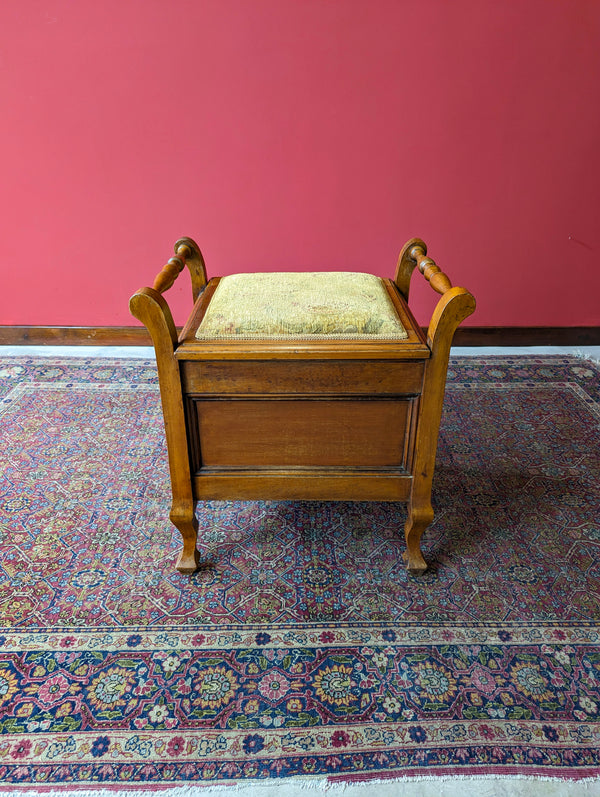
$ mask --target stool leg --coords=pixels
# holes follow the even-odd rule
[[[408,518],[405,525],[405,538],[407,547],[403,557],[407,564],[407,568],[410,573],[417,575],[422,574],[427,568],[427,564],[422,554],[420,547],[420,540],[423,533],[433,520],[434,514],[431,504],[427,502],[420,503],[416,506],[411,498],[408,508]]]
[[[196,502],[192,501],[174,501],[171,511],[170,516],[171,521],[181,533],[183,546],[177,561],[176,568],[181,574],[192,574],[199,568],[199,553],[196,547],[198,528],[198,521],[196,517],[195,510]]]
[[[397,274],[398,286],[404,295],[408,296],[408,282],[413,266],[405,258],[407,251],[413,258],[413,247],[419,251],[415,253],[414,260],[436,291],[442,294],[432,316],[427,333],[427,342],[432,355],[426,362],[421,397],[419,401],[413,463],[411,468],[413,479],[405,531],[407,549],[404,557],[409,571],[416,574],[423,573],[427,566],[420,549],[420,537],[434,517],[431,501],[432,484],[451,344],[456,327],[475,310],[475,299],[466,289],[458,287],[452,288],[448,279],[431,260],[425,257],[426,252],[418,241],[412,241],[407,250],[402,253]]]

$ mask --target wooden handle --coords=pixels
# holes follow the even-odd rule
[[[166,264],[159,273],[155,279],[152,288],[161,294],[170,289],[181,272],[184,268],[186,263],[186,259],[190,256],[191,252],[188,246],[182,245],[177,248],[176,256],[170,258]]]
[[[427,250],[417,243],[410,248],[410,257],[416,262],[416,266],[437,293],[443,294],[452,288],[451,282],[447,275],[441,270],[431,258],[427,256]]]
[[[206,268],[202,254],[198,246],[193,239],[185,237],[178,240],[174,246],[175,255],[171,257],[156,277],[152,286],[160,295],[170,289],[185,266],[189,268],[192,284],[193,301],[196,301],[200,293],[207,283]]]
[[[453,287],[448,277],[427,254],[427,246],[420,238],[415,238],[408,241],[403,248],[399,257],[394,281],[404,298],[408,300],[411,276],[415,266],[422,273],[436,292],[443,294]]]
[[[455,329],[468,316],[475,310],[475,299],[465,288],[453,288],[450,279],[427,254],[427,247],[424,241],[419,238],[413,238],[406,243],[400,253],[394,282],[404,298],[408,301],[410,282],[413,271],[417,267],[436,292],[441,294],[429,324],[428,333],[428,344],[433,351],[443,348],[441,342],[447,342],[442,359],[447,358]]]

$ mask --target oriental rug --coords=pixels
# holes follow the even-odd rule
[[[174,571],[180,535],[169,523],[170,491],[154,361],[9,357],[0,362],[0,777],[1,789],[120,788],[244,783],[285,779],[355,782],[378,779],[529,776],[575,780],[600,777],[600,369],[588,361],[565,357],[453,358],[450,367],[434,489],[436,516],[422,543],[430,568],[421,578],[408,575],[402,562],[404,506],[387,503],[209,502],[199,505],[201,555],[208,564],[190,578]]]

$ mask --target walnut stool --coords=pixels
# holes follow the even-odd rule
[[[427,566],[420,549],[420,536],[433,519],[431,490],[450,348],[455,329],[475,308],[475,299],[466,289],[454,286],[427,255],[427,246],[419,239],[411,239],[401,251],[394,281],[350,272],[278,273],[239,274],[207,281],[203,256],[193,239],[183,238],[175,243],[175,253],[150,287],[140,289],[130,300],[131,313],[148,327],[155,347],[168,451],[173,499],[170,518],[183,537],[183,546],[176,566],[181,573],[191,573],[198,568],[196,503],[205,500],[298,500],[399,501],[408,503],[405,559],[410,573],[422,573]],[[425,336],[408,307],[409,285],[415,265],[440,295]],[[178,336],[169,307],[162,296],[186,265],[191,273],[194,307],[184,329]]]

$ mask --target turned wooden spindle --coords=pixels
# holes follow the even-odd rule
[[[192,254],[190,249],[187,245],[183,244],[177,248],[177,254],[168,260],[167,264],[163,268],[154,281],[152,288],[161,294],[171,288],[177,278],[186,265],[186,259]]]
[[[426,251],[421,246],[417,244],[410,249],[410,256],[415,261],[419,270],[437,293],[442,294],[451,289],[452,285],[450,280],[447,276],[436,264],[431,258],[426,255]]]

